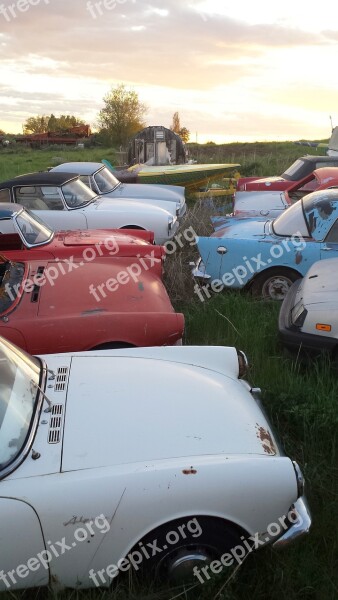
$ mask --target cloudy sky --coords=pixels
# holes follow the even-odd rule
[[[182,124],[191,131],[191,140],[202,142],[309,139],[327,138],[330,134],[330,115],[334,125],[338,125],[338,0],[326,0],[324,7],[314,10],[307,0],[284,0],[280,4],[261,0],[149,0],[0,0],[0,128],[8,132],[20,132],[22,124],[30,115],[74,113],[94,126],[104,96],[110,87],[122,82],[137,91],[141,100],[148,105],[147,123],[170,126],[173,113],[179,111]]]

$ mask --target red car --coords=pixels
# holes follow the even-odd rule
[[[32,354],[67,352],[118,347],[168,345],[181,343],[184,327],[184,315],[175,313],[162,281],[163,264],[165,252],[163,248],[152,244],[153,236],[150,232],[101,230],[95,231],[54,233],[34,216],[21,207],[2,205],[0,214],[0,334]],[[14,227],[18,233],[5,234]]]
[[[233,209],[234,216],[242,218],[255,217],[275,217],[305,195],[313,192],[338,186],[338,167],[326,167],[317,169],[298,182],[294,183],[283,192],[274,191],[268,192],[236,192]]]
[[[307,155],[296,160],[282,175],[262,178],[252,177],[242,177],[237,180],[237,191],[283,191],[293,184],[298,182],[308,175],[316,169],[324,167],[338,167],[338,156],[315,156]]]

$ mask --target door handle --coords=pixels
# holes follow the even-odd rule
[[[322,251],[332,251],[332,248],[324,247],[323,246]]]

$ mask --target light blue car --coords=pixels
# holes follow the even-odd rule
[[[300,277],[304,276],[313,263],[318,260],[338,256],[338,189],[332,189],[311,193],[285,211],[274,220],[238,219],[231,217],[225,219],[222,216],[218,222],[218,229],[209,237],[198,237],[198,247],[201,257],[192,271],[194,277],[202,286],[196,284],[195,291],[202,300],[210,296],[209,289],[218,292],[225,288],[239,289],[250,288],[253,294],[282,301],[293,282]]]

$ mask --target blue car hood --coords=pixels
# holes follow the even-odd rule
[[[251,238],[254,236],[263,236],[269,234],[269,226],[270,220],[250,218],[242,219],[234,217],[230,217],[224,220],[222,226],[214,231],[210,237],[227,238],[234,238],[238,237],[243,238]],[[221,225],[220,221],[218,225]]]

